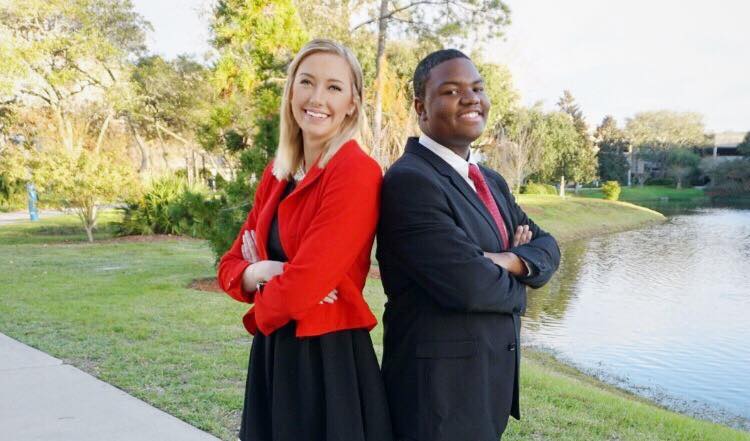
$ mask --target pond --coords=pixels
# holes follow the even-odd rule
[[[663,224],[632,231],[597,237],[564,245],[561,270],[544,289],[530,292],[523,333],[524,344],[550,350],[560,358],[608,382],[648,397],[672,409],[750,431],[750,210],[731,208],[691,208],[678,210]]]

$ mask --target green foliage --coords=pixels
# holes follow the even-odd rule
[[[702,146],[706,141],[703,118],[700,114],[688,112],[678,112],[663,110],[662,111],[642,112],[638,113],[632,118],[628,119],[626,126],[626,132],[628,136],[637,147],[660,150],[673,148]]]
[[[71,128],[77,117],[85,121],[81,124],[90,128],[90,123],[97,119],[97,115],[81,115],[81,97],[84,92],[91,94],[105,93],[117,88],[122,75],[128,71],[127,59],[144,51],[145,33],[150,26],[134,10],[130,0],[80,0],[73,2],[65,0],[9,0],[0,4],[0,51],[3,61],[0,65],[0,90],[22,102],[32,102],[37,106],[51,111],[57,117],[49,121],[55,125],[58,143],[71,152],[84,147],[87,130],[76,131]]]
[[[554,186],[547,184],[529,183],[521,187],[521,194],[538,195],[557,195],[557,190]]]
[[[750,157],[750,132],[748,132],[743,139],[743,140],[737,147],[739,154],[746,157]]]
[[[212,91],[208,82],[209,71],[206,67],[184,56],[168,61],[159,56],[155,55],[141,58],[137,61],[131,74],[131,80],[136,98],[129,103],[128,111],[133,121],[151,138],[162,137],[166,130],[179,133],[191,132],[203,116],[200,111],[203,105],[210,100]]]
[[[677,181],[673,178],[650,178],[645,181],[645,185],[660,186],[675,186]]]
[[[214,35],[214,45],[221,54],[213,73],[213,83],[219,98],[213,102],[207,112],[209,116],[196,130],[198,139],[202,146],[210,151],[219,148],[235,153],[251,146],[257,146],[269,152],[274,149],[278,141],[278,113],[286,65],[306,41],[307,37],[292,0],[220,0],[215,8],[212,28]]]
[[[709,172],[711,180],[710,188],[717,190],[729,193],[746,193],[750,192],[750,159],[724,161],[720,163]]]
[[[181,234],[179,219],[174,217],[171,212],[171,205],[176,203],[187,190],[187,182],[184,178],[168,176],[153,182],[145,192],[137,198],[127,202],[126,206],[122,208],[123,218],[120,228],[120,234],[124,235],[173,234]]]
[[[598,148],[597,156],[598,168],[598,174],[601,180],[614,180],[625,183],[627,179],[627,174],[629,167],[628,161],[625,155],[629,147],[629,143],[625,136],[624,132],[618,128],[615,119],[610,116],[606,116],[597,128],[595,136],[596,144]]]
[[[112,153],[81,151],[77,153],[70,153],[62,149],[51,152],[36,153],[30,161],[33,181],[37,187],[41,203],[74,211],[79,217],[91,241],[93,241],[92,230],[96,227],[99,205],[125,200],[140,187],[132,169],[120,163]]]
[[[532,179],[544,182],[558,182],[562,176],[568,181],[579,182],[587,182],[593,180],[596,174],[596,158],[593,150],[581,141],[581,137],[571,116],[561,112],[553,112],[546,115],[542,139],[543,151],[541,165],[538,172],[532,175]]]
[[[681,188],[683,180],[696,170],[700,161],[700,156],[692,150],[683,148],[671,149],[667,152],[665,161],[669,175],[675,178],[677,182],[677,188]]]
[[[621,187],[617,181],[606,181],[602,186],[602,192],[604,195],[605,199],[614,201],[618,200],[621,192]]]

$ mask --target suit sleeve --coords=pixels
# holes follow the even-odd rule
[[[385,179],[382,191],[381,220],[379,240],[384,241],[378,246],[385,246],[394,259],[435,302],[447,309],[470,312],[516,313],[525,308],[526,298],[526,287],[504,269],[494,264],[456,223],[442,189],[428,177],[416,171],[405,169],[393,170]]]
[[[511,208],[515,213],[514,217],[518,220],[517,225],[528,225],[532,235],[532,240],[527,244],[511,248],[509,251],[520,257],[530,268],[530,276],[518,277],[519,281],[532,288],[539,288],[545,285],[551,278],[560,265],[560,252],[559,247],[554,237],[534,223],[517,203],[504,180],[496,174],[495,178],[509,200]]]
[[[254,198],[254,202],[246,220],[231,247],[221,258],[218,267],[217,280],[221,288],[229,295],[236,300],[247,303],[253,303],[255,292],[246,292],[242,287],[242,277],[245,269],[251,264],[243,258],[241,250],[242,242],[242,237],[245,231],[255,230],[258,214],[262,207],[270,181],[273,179],[271,162],[265,169]]]
[[[291,320],[299,320],[319,306],[319,302],[339,284],[364,248],[373,241],[378,217],[381,176],[380,168],[368,159],[354,164],[350,162],[331,171],[325,182],[320,206],[306,230],[297,252],[291,260],[285,264],[283,273],[271,279],[256,297],[256,321],[260,330],[266,335],[281,327]]]

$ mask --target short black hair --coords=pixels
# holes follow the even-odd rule
[[[416,98],[424,99],[426,91],[426,84],[429,78],[429,73],[433,68],[446,61],[457,58],[464,58],[471,61],[469,57],[462,52],[456,49],[442,49],[431,53],[421,60],[416,67],[413,77],[413,84],[414,94]]]

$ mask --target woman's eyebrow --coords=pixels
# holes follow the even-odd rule
[[[345,82],[337,78],[329,78],[325,81],[331,82],[335,82],[343,84]],[[304,76],[309,77],[315,79],[315,76],[309,73],[305,72],[299,72],[298,75],[300,76]]]

